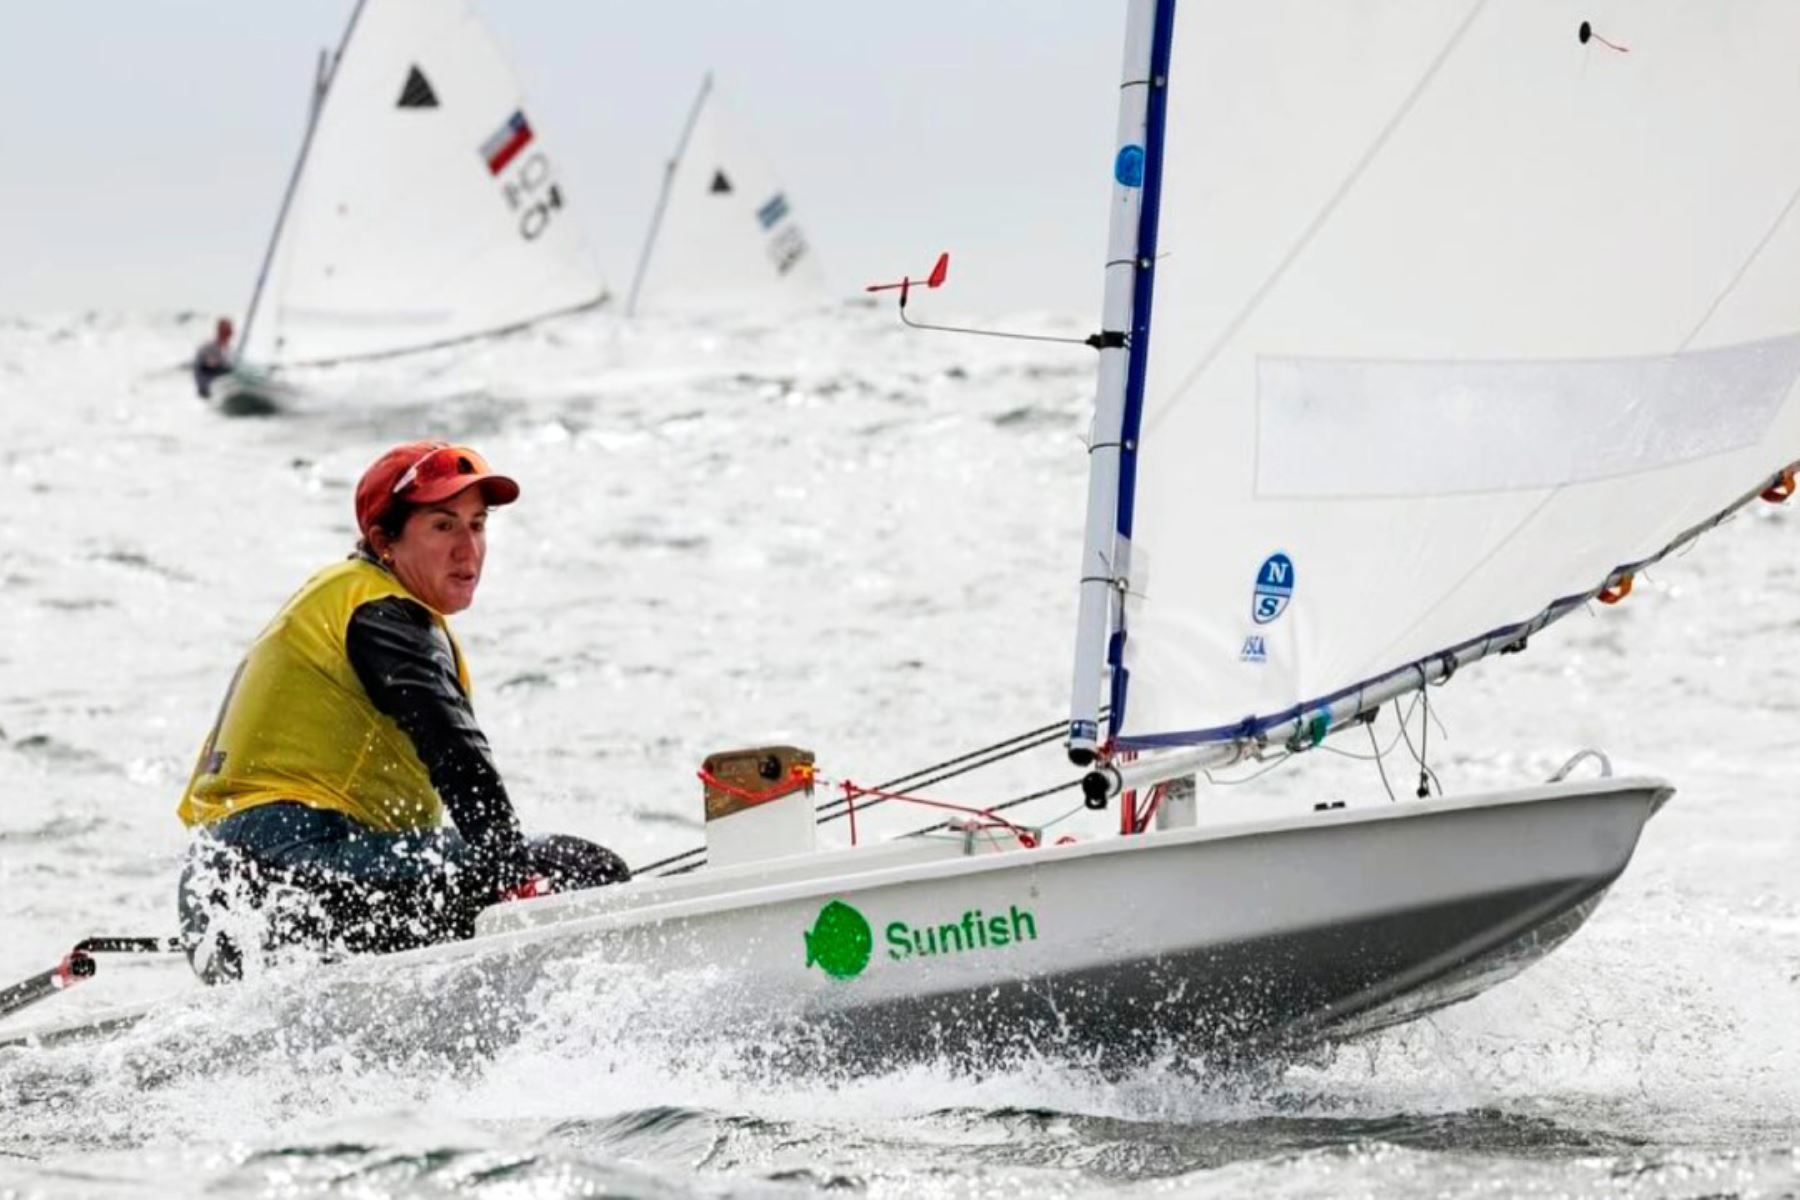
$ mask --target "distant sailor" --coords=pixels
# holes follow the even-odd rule
[[[234,335],[234,327],[230,318],[220,317],[216,323],[214,337],[200,346],[196,352],[192,367],[197,394],[203,399],[210,398],[213,381],[222,375],[229,373],[232,368],[231,342]]]
[[[245,961],[296,947],[309,954],[386,952],[470,936],[478,910],[499,900],[616,882],[630,872],[609,850],[570,836],[525,838],[469,702],[470,684],[463,653],[444,618],[471,606],[482,573],[489,510],[517,500],[520,487],[465,446],[416,441],[392,448],[368,468],[355,491],[355,514],[362,537],[353,556],[314,575],[262,631],[238,669],[177,811],[197,833],[179,895],[183,932],[195,970],[210,982],[241,975]]]

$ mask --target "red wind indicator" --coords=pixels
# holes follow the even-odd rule
[[[1085,339],[1051,335],[955,326],[917,321],[910,318],[906,311],[910,290],[917,285],[932,290],[941,286],[947,281],[950,255],[946,250],[939,255],[929,273],[921,281],[905,275],[900,281],[866,285],[865,290],[871,293],[898,289],[898,319],[905,326],[914,329],[1021,340],[1078,344],[1099,350],[1124,346],[1123,334],[1096,334]]]
[[[949,255],[947,251],[941,253],[927,279],[926,283],[928,288],[934,289],[940,286],[946,281],[949,263]]]
[[[887,290],[901,290],[900,302],[903,307],[907,300],[911,287],[917,282],[929,289],[936,289],[946,281],[949,263],[949,252],[941,253],[928,275],[923,281],[915,281],[909,276],[904,276],[900,281],[867,285],[865,291],[872,293]]]

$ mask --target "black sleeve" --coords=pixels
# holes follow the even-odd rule
[[[527,851],[512,805],[459,680],[451,649],[423,605],[397,596],[362,604],[352,615],[346,637],[349,660],[377,709],[387,715],[408,735],[456,826],[470,846],[478,868],[492,873],[497,887],[509,887],[527,877]]]

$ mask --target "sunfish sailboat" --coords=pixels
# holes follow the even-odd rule
[[[1132,0],[1117,143],[1068,748],[1090,803],[1119,809],[1121,836],[1057,845],[1034,835],[1026,809],[990,806],[929,834],[847,849],[813,851],[810,759],[780,746],[708,762],[705,867],[488,909],[475,941],[413,953],[414,960],[471,957],[499,969],[550,953],[710,968],[722,1001],[814,1024],[808,1043],[865,1052],[1050,1042],[1113,1056],[1177,1047],[1287,1044],[1374,1028],[1465,998],[1518,972],[1573,933],[1628,864],[1642,829],[1672,790],[1657,778],[1568,777],[1506,790],[1203,824],[1205,770],[1306,750],[1498,651],[1554,652],[1545,627],[1592,602],[1623,598],[1636,574],[1744,505],[1791,494],[1800,439],[1800,125],[1770,118],[1800,107],[1800,8],[1782,4],[1649,4],[1614,10],[1630,28],[1596,30],[1559,3]]]
[[[1799,10],[1783,4],[1642,5],[1615,12],[1631,27],[1598,31],[1559,3],[1133,0],[1121,91],[1069,743],[1095,804],[1160,793],[1161,830],[1134,803],[1113,840],[1048,846],[981,831],[747,862],[734,823],[783,839],[774,799],[708,820],[711,865],[692,874],[489,910],[483,933],[735,967],[754,1002],[844,1022],[854,1042],[919,1042],[1025,1031],[1103,1048],[1301,1039],[1388,1023],[1472,994],[1516,972],[1573,932],[1628,863],[1643,826],[1671,791],[1661,780],[1605,777],[1183,829],[1205,805],[1186,781],[1215,765],[1302,751],[1492,653],[1520,650],[1560,616],[1628,592],[1633,575],[1746,503],[1786,497],[1800,450],[1800,126],[1770,118],[1800,105]]]
[[[782,311],[820,303],[827,291],[818,256],[799,222],[789,194],[756,151],[746,130],[708,73],[690,109],[675,152],[670,159],[627,302],[627,311],[708,312]]]
[[[543,137],[507,64],[469,4],[452,0],[359,0],[336,55],[318,73],[306,132],[243,325],[238,388],[259,388],[285,368],[388,356],[512,330],[601,303],[607,293]]]

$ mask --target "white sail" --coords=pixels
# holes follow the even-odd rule
[[[1586,14],[1546,0],[1181,1],[1172,18],[1149,335],[1133,344],[1144,378],[1117,434],[1135,453],[1122,470],[1113,561],[1125,585],[1123,675],[1112,687],[1115,739],[1129,746],[1175,745],[1253,736],[1332,706],[1339,717],[1405,679],[1446,673],[1446,651],[1499,649],[1738,502],[1800,457],[1800,135],[1799,6],[1781,0],[1603,5]]]
[[[324,89],[245,331],[242,356],[249,363],[275,366],[391,354],[502,330],[599,302],[606,292],[539,129],[512,73],[468,3],[451,0],[362,0]]]
[[[628,311],[746,311],[779,310],[816,304],[826,297],[826,284],[817,254],[798,221],[792,197],[758,152],[749,133],[708,74],[696,100],[668,171],[628,304]]]

